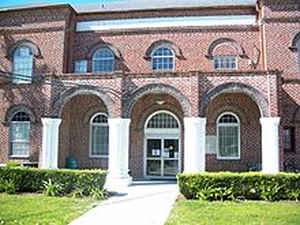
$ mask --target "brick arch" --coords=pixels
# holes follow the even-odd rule
[[[88,58],[90,59],[92,58],[94,53],[100,48],[107,48],[112,51],[112,52],[117,59],[121,59],[122,57],[121,52],[115,47],[111,44],[107,42],[102,42],[104,43],[97,43],[90,48],[88,54]]]
[[[237,50],[238,55],[242,58],[246,57],[245,51],[243,47],[236,41],[230,38],[221,38],[212,42],[209,46],[208,51],[206,57],[209,59],[213,59],[214,55],[214,51],[218,46],[226,44],[233,47]]]
[[[217,86],[213,89],[208,91],[202,95],[200,109],[200,116],[205,116],[207,112],[207,109],[209,104],[214,98],[223,93],[240,93],[245,94],[251,98],[257,105],[260,111],[261,118],[262,117],[266,117],[270,116],[270,113],[268,107],[268,102],[262,94],[256,89],[247,85],[240,83],[228,83]]]
[[[153,83],[139,88],[132,93],[123,100],[123,110],[122,114],[124,118],[130,118],[131,112],[133,107],[138,100],[142,97],[148,94],[167,94],[173,97],[178,101],[182,108],[184,115],[189,117],[192,116],[192,110],[191,105],[189,101],[186,96],[185,96],[177,89],[176,88],[166,84],[158,83]]]
[[[52,117],[61,117],[61,114],[63,110],[64,105],[71,100],[74,96],[83,95],[94,95],[98,97],[100,102],[105,104],[104,105],[106,106],[108,115],[109,117],[113,117],[114,108],[114,104],[112,100],[108,94],[103,90],[101,88],[93,87],[74,87],[70,89],[69,89],[62,93],[54,103],[53,106],[53,110],[51,114]]]
[[[176,44],[171,41],[167,40],[160,40],[153,42],[147,50],[146,50],[144,58],[148,60],[151,59],[151,55],[153,51],[157,48],[161,46],[165,46],[171,49],[174,53],[177,58],[184,58],[181,50]]]
[[[7,48],[6,57],[10,59],[12,58],[15,51],[18,47],[24,46],[28,47],[32,50],[33,54],[36,58],[41,58],[41,52],[38,46],[33,42],[29,40],[23,39],[25,40],[22,40],[18,41]]]
[[[17,104],[19,105],[14,105],[10,107],[7,111],[5,115],[5,119],[4,123],[7,124],[11,121],[14,115],[18,112],[24,112],[28,114],[31,122],[34,123],[36,122],[36,118],[37,118],[33,110],[28,106],[24,104]]]

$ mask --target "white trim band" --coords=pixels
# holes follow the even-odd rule
[[[91,31],[104,30],[102,31],[109,30],[132,29],[154,28],[175,27],[184,27],[219,26],[244,25],[256,25],[257,21],[255,15],[239,15],[235,16],[199,16],[177,17],[168,17],[154,18],[132,19],[126,19],[106,20],[102,20],[81,22],[77,22],[76,29],[77,32]]]

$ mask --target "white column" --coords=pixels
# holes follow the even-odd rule
[[[129,131],[130,119],[114,118],[108,119],[109,129],[109,162],[108,175],[106,181],[105,188],[111,191],[117,191],[122,188],[129,186],[132,182],[132,177],[130,177],[128,173],[129,171],[128,167],[129,149]]]
[[[186,173],[205,172],[205,151],[206,129],[206,118],[193,117],[184,118],[184,152],[185,150],[184,159],[184,172]]]
[[[262,172],[265,173],[275,173],[279,172],[279,126],[280,118],[278,117],[261,117],[260,120],[262,130],[261,130],[262,137],[261,135],[262,141]]]
[[[42,148],[42,163],[41,167],[45,169],[57,169],[58,167],[58,148],[59,130],[59,126],[61,122],[61,119],[57,118],[42,118],[43,129]]]

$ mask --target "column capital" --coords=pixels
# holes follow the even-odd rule
[[[43,117],[42,119],[41,117],[42,124],[45,126],[50,125],[54,125],[59,126],[62,121],[62,119],[60,118],[53,118]]]
[[[205,118],[207,117],[184,117],[184,123],[192,123],[201,125],[206,124],[207,119]]]
[[[131,119],[127,118],[108,118],[108,124],[111,125],[115,125],[120,124],[127,125],[127,124],[129,125],[131,121]]]
[[[279,125],[280,121],[280,117],[261,117],[260,120],[261,125],[269,125],[273,124],[275,125]]]

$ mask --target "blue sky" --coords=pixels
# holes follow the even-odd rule
[[[67,3],[76,4],[101,2],[106,2],[115,1],[117,0],[0,0],[0,7],[4,7],[16,5],[30,4],[39,3]]]

